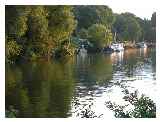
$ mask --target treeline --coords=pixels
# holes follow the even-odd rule
[[[92,44],[91,48],[97,50],[109,44],[113,41],[113,36],[116,31],[118,40],[123,41],[145,41],[143,40],[152,41],[156,41],[156,13],[153,13],[151,20],[143,19],[139,18],[134,15],[130,13],[116,14],[112,12],[112,9],[107,6],[17,6],[7,5],[5,11],[6,10],[6,20],[5,24],[6,36],[6,61],[11,62],[26,58],[32,60],[43,57],[49,59],[52,57],[61,57],[73,55],[76,48],[75,37],[78,38],[86,39]]]
[[[62,55],[68,52],[68,51],[71,47],[69,43],[69,40],[72,35],[73,32],[76,27],[76,21],[73,12],[73,7],[69,6],[6,6],[6,56],[8,61],[11,61],[19,59],[22,57],[27,58],[36,59],[40,57],[43,57],[50,58],[52,53],[55,52],[55,54],[60,54]]]
[[[118,35],[118,39],[122,41],[142,41],[155,42],[156,40],[156,14],[155,11],[152,15],[151,20],[143,19],[140,18],[135,16],[134,14],[129,13],[115,14],[116,21],[115,21],[113,26]]]

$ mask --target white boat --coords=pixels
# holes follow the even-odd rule
[[[113,51],[118,51],[116,52],[124,51],[124,44],[122,43],[118,43],[117,40],[117,35],[115,31],[114,37],[113,41],[114,39],[114,44],[113,42],[110,46],[111,49],[113,49]]]
[[[80,47],[79,53],[82,57],[83,56],[87,54],[87,50],[83,47],[85,46],[83,44],[81,49]]]
[[[112,50],[113,49],[115,51],[121,52],[119,51],[124,51],[124,48],[123,43],[115,43],[110,46]]]
[[[143,42],[141,45],[142,48],[147,48],[147,44]]]
[[[140,42],[142,43],[137,43],[137,47],[142,48],[147,48],[147,44],[144,42]]]

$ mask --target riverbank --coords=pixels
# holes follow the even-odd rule
[[[137,44],[136,43],[128,42],[124,44],[124,48],[127,49],[132,49],[135,48],[133,49],[137,48]],[[155,48],[156,47],[156,43],[150,42],[146,42],[144,43],[148,46],[146,47]]]

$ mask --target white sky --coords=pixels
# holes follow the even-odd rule
[[[144,18],[150,19],[153,12],[157,12],[156,11],[158,8],[158,2],[160,7],[160,3],[158,1],[160,0],[105,0],[108,2],[106,2],[109,7],[113,10],[113,12],[117,13],[130,12],[134,14],[139,17]]]

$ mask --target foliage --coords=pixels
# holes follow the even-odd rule
[[[57,48],[61,48],[63,46],[62,43],[70,38],[73,32],[76,27],[76,21],[73,14],[72,9],[74,9],[70,6],[13,6],[7,5],[6,8],[6,37],[13,38],[15,42],[23,48],[22,55],[22,57],[31,58],[35,59],[39,57],[45,57],[50,58],[52,54],[52,51]],[[68,45],[69,48],[73,45]]]
[[[77,43],[72,44],[71,39],[73,36],[90,40],[93,44],[95,49],[99,49],[109,44],[112,40],[112,33],[117,32],[117,39],[123,41],[142,41],[146,40],[151,41],[156,41],[156,13],[153,13],[151,20],[142,19],[137,17],[133,14],[129,13],[117,14],[112,13],[112,9],[107,6],[96,6],[92,5],[88,6],[43,6],[38,5],[36,6],[12,5],[6,5],[5,8],[6,9],[5,16],[6,20],[5,24],[6,32],[6,37],[15,41],[13,45],[16,47],[15,50],[11,50],[10,49],[10,53],[6,53],[6,57],[10,57],[11,62],[16,61],[13,59],[19,58],[23,58],[36,59],[42,57],[49,59],[54,53],[58,51],[62,57],[69,54],[73,54],[76,46],[72,46]],[[11,46],[11,42],[6,40],[7,45]],[[21,48],[21,56],[18,53]],[[7,54],[14,54],[11,56]],[[14,53],[16,52],[17,49],[17,54]],[[15,51],[12,53],[11,51]]]
[[[134,109],[132,110],[127,111],[125,110],[128,105],[121,106],[111,102],[111,101],[106,102],[106,105],[107,107],[115,112],[115,117],[122,118],[132,118],[130,117],[139,118],[155,118],[156,116],[156,106],[154,102],[148,97],[146,97],[146,96],[142,94],[139,99],[138,95],[136,90],[134,93],[129,93],[128,90],[125,90],[125,94],[126,94],[124,98],[124,100],[129,102],[130,104],[134,106]]]
[[[126,41],[138,41],[141,36],[142,32],[141,32],[142,30],[139,24],[134,15],[133,15],[129,13],[126,13],[118,15],[117,14],[116,19],[114,25],[115,31],[117,32],[118,38],[119,40]]]
[[[31,8],[31,11],[29,15],[28,22],[28,40],[29,38],[28,45],[29,45],[32,47],[32,51],[36,54],[38,55],[42,55],[44,54],[44,50],[46,50],[45,46],[46,47],[47,47],[46,45],[48,41],[48,25],[47,14],[43,6],[35,6]]]
[[[107,6],[97,6],[96,9],[99,21],[99,23],[100,23],[106,26],[107,27],[111,28],[113,23],[114,23],[115,19],[115,17],[112,11],[112,9]]]
[[[15,37],[16,38],[20,37],[24,35],[25,35],[26,32],[28,28],[27,27],[27,22],[28,18],[27,18],[29,11],[30,13],[29,7],[21,6],[6,6],[6,11],[5,15],[6,19],[5,25],[6,24],[5,26],[6,30],[6,35],[10,36],[11,35]]]
[[[89,26],[88,33],[89,38],[90,42],[95,46],[93,47],[101,48],[109,44],[110,44],[110,43],[112,40],[112,35],[111,31],[104,26],[105,25],[99,24],[96,24],[92,25],[90,28]]]
[[[157,40],[156,39],[156,28],[152,26],[152,21],[145,19],[143,20],[141,20],[141,24],[140,24],[143,31],[143,34],[142,39],[148,41],[149,42]]]
[[[74,47],[73,49],[71,42],[70,44],[70,39],[73,32],[76,27],[76,23],[77,24],[72,11],[73,8],[70,6],[53,6],[55,7],[50,6],[46,6],[46,8],[49,12],[48,16],[49,24],[49,33],[53,42],[55,42],[55,52],[56,57],[64,57],[66,55],[73,55]]]
[[[14,106],[11,106],[10,105],[9,110],[6,110],[5,114],[6,112],[6,117],[9,118],[13,118],[17,117],[18,111],[17,110],[12,107]]]
[[[103,114],[97,115],[92,109],[93,103],[89,104],[87,104],[81,105],[79,102],[79,100],[77,100],[73,102],[75,109],[76,110],[71,113],[76,113],[76,116],[82,118],[100,118],[104,115]],[[81,108],[78,106],[83,106]]]
[[[46,7],[49,12],[48,17],[49,22],[49,26],[50,36],[52,37],[53,41],[55,41],[58,47],[63,41],[64,41],[70,38],[76,26],[76,19],[75,21],[74,16],[72,11],[72,7],[70,6],[48,6]]]
[[[113,14],[112,9],[111,9],[107,6],[98,6],[92,5],[88,6],[89,5],[85,6],[76,6],[74,7],[74,11],[76,18],[78,22],[78,30],[82,29],[83,28],[87,29],[94,24],[99,23],[97,24],[102,24],[106,26],[112,26],[113,21],[114,23],[114,18]]]
[[[75,6],[74,9],[74,13],[76,18],[78,22],[78,30],[82,28],[88,29],[88,27],[89,27],[93,24],[97,23],[97,18],[98,20],[96,11],[95,6]]]
[[[85,108],[84,110],[82,110],[80,114],[81,118],[102,118],[100,117],[104,114],[99,115],[95,115],[97,114],[93,111],[91,109],[92,104],[87,107],[89,108]]]
[[[156,27],[156,13],[155,11],[152,15],[151,19],[152,27]]]
[[[21,54],[22,48],[22,46],[17,44],[17,42],[12,39],[8,40],[7,39],[6,48],[6,57],[8,62],[13,63],[13,61],[15,61],[17,57]]]
[[[82,28],[79,32],[78,34],[80,38],[84,39],[88,38],[88,30],[83,28]]]

